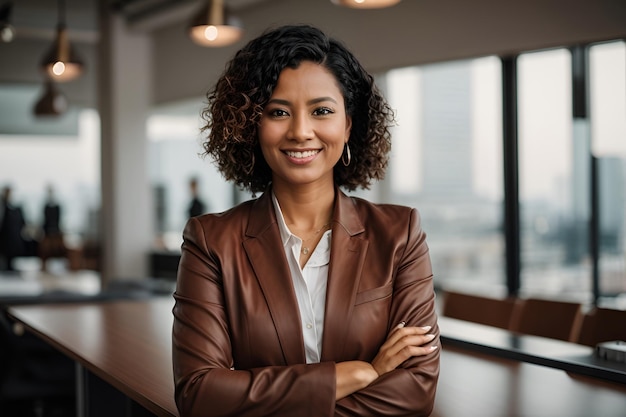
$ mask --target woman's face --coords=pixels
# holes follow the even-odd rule
[[[286,68],[282,71],[272,95],[264,109],[258,132],[260,145],[265,159],[272,171],[273,184],[295,185],[316,184],[324,185],[333,183],[333,168],[341,157],[344,147],[350,135],[351,119],[345,112],[344,99],[335,77],[324,67],[309,61],[302,61],[296,69]]]

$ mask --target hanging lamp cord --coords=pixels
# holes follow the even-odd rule
[[[65,1],[63,0],[57,0],[58,10],[58,26],[61,27],[65,27],[66,23],[66,19],[65,12],[66,12],[65,5]]]

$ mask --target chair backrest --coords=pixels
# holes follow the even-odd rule
[[[451,291],[443,291],[443,304],[442,315],[448,317],[459,319],[506,329],[508,328],[515,303],[514,299],[506,298],[494,298]]]
[[[582,317],[582,305],[578,303],[532,298],[526,299],[518,299],[511,320],[510,330],[515,332],[569,341],[573,341],[574,336],[579,328]]]
[[[579,334],[574,342],[594,347],[598,343],[617,340],[626,341],[626,310],[618,310],[603,308],[595,308],[583,316]]]

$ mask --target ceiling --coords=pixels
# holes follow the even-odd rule
[[[73,106],[62,119],[34,119],[31,109],[43,92],[43,87],[39,80],[39,74],[35,69],[38,58],[55,36],[56,27],[59,15],[59,4],[65,5],[65,20],[70,38],[75,45],[82,47],[83,55],[89,52],[91,46],[97,46],[99,40],[98,25],[98,12],[102,0],[62,0],[60,4],[55,0],[0,0],[0,6],[9,3],[13,4],[10,22],[16,29],[16,37],[11,44],[0,44],[0,56],[12,56],[17,58],[4,62],[0,72],[0,135],[30,135],[34,137],[41,135],[61,135],[69,137],[76,134],[78,127],[77,107]],[[131,30],[150,31],[189,19],[204,0],[106,0],[105,5],[111,12],[124,16]],[[91,103],[94,99],[89,77],[83,77],[70,85],[59,86],[59,90],[68,97],[72,96],[72,103]],[[235,11],[240,11],[268,0],[225,0],[228,7]],[[171,114],[182,111],[174,107],[163,107],[158,112]]]
[[[13,8],[11,18],[12,25],[16,28],[17,36],[23,38],[38,38],[51,36],[55,28],[58,17],[58,6],[56,1],[46,0],[20,0],[16,1],[0,0],[1,4],[8,3],[13,3]],[[97,8],[98,0],[65,0],[66,18],[67,26],[73,31],[87,33],[91,31],[95,31],[97,27]]]
[[[11,22],[20,38],[40,39],[53,37],[59,13],[59,5],[65,5],[65,18],[71,38],[76,41],[91,42],[97,42],[98,14],[99,0],[63,0],[59,2],[51,0],[0,0],[0,5],[7,3],[13,3]],[[194,10],[201,6],[203,0],[108,0],[109,8],[112,13],[118,13],[124,16],[132,29],[148,31],[188,18]],[[234,11],[246,8],[269,0],[225,0],[226,5]]]

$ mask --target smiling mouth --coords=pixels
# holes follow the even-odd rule
[[[314,156],[320,152],[320,150],[311,150],[307,151],[285,151],[286,155],[287,155],[292,158],[300,159],[307,158]]]

